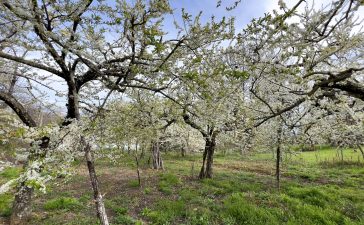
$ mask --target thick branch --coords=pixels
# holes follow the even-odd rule
[[[25,124],[30,127],[36,127],[37,125],[35,121],[31,116],[24,106],[12,95],[7,92],[0,91],[0,100],[4,101],[19,117],[22,121]]]
[[[33,61],[29,60],[19,57],[8,54],[1,51],[0,52],[0,58],[2,58],[17,62],[39,69],[44,70],[53,74],[59,76],[63,78],[62,72],[59,71],[50,67],[46,66],[42,64],[37,63]]]
[[[184,117],[183,118],[185,122],[193,128],[197,130],[202,134],[204,138],[208,138],[208,135],[203,128],[202,128],[192,121],[188,115],[186,114],[182,116]]]

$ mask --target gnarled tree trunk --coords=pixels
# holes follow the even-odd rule
[[[34,191],[34,187],[28,187],[26,181],[22,181],[17,187],[17,193],[16,193],[12,208],[12,213],[10,219],[10,224],[12,225],[25,224],[26,221],[30,219],[31,213],[32,198]],[[28,162],[32,160],[41,159],[45,157],[47,153],[47,147],[48,149],[50,139],[47,137],[42,137],[40,145],[39,143],[39,148],[44,150],[41,152],[33,152],[31,151],[29,155],[26,163],[24,167],[25,169],[28,165]],[[37,172],[41,172],[40,168],[39,171]]]
[[[30,218],[31,214],[31,208],[32,198],[34,190],[32,187],[28,187],[25,182],[21,182],[17,188],[17,193],[15,194],[15,198],[13,203],[12,212],[10,219],[10,225],[12,225],[25,224],[28,219]]]

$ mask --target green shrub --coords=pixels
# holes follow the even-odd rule
[[[82,204],[75,198],[65,197],[61,197],[59,198],[53,199],[45,203],[44,208],[46,210],[74,210],[82,208]]]

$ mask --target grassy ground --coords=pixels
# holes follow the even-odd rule
[[[306,152],[285,157],[281,190],[276,189],[274,177],[274,163],[272,154],[261,154],[249,156],[227,155],[228,156],[217,155],[214,162],[214,179],[196,180],[201,161],[201,154],[191,155],[183,158],[175,155],[164,155],[166,171],[154,171],[146,167],[142,169],[142,188],[138,184],[134,162],[131,157],[125,156],[119,165],[99,161],[97,167],[102,190],[105,195],[106,207],[112,224],[193,224],[197,225],[212,224],[300,224],[364,224],[364,163],[359,153],[348,149],[344,151],[344,162],[334,149],[322,149],[315,152]],[[67,181],[59,180],[59,185],[52,185],[46,195],[40,194],[35,198],[33,218],[28,224],[97,224],[87,170],[82,164],[75,166],[77,174]],[[12,195],[1,195],[0,200],[0,215],[5,223],[10,211]],[[0,173],[0,184],[20,173],[18,169],[9,169]]]

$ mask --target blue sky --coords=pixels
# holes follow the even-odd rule
[[[213,14],[218,18],[225,16],[227,17],[232,16],[236,17],[237,25],[243,26],[250,22],[253,18],[261,16],[270,9],[271,5],[270,1],[277,2],[273,0],[243,0],[234,10],[228,11],[224,8],[230,5],[235,1],[231,0],[223,0],[222,7],[216,8],[217,0],[171,0],[170,2],[172,7],[176,12],[180,12],[181,8],[185,8],[189,12],[194,15],[196,15],[201,11],[203,11],[203,15],[205,19],[210,18]]]

